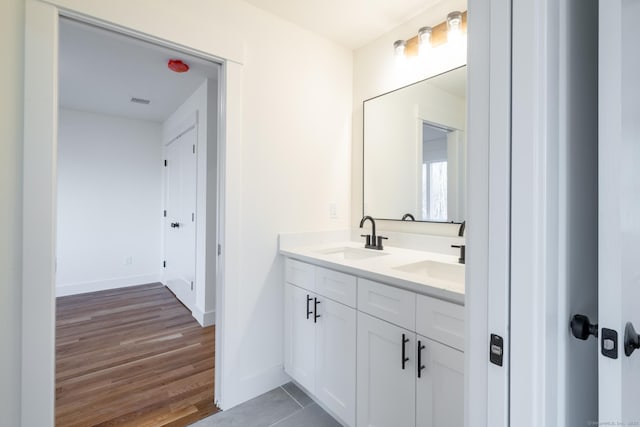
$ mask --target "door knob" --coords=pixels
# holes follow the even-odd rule
[[[173,228],[179,228],[180,226],[181,225],[177,222],[173,222],[169,225]]]
[[[640,336],[636,332],[631,322],[627,322],[625,329],[624,348],[625,354],[628,358],[632,354],[634,350],[640,348]]]
[[[598,336],[598,324],[591,324],[588,317],[583,315],[578,314],[573,316],[571,320],[570,325],[571,331],[574,337],[581,340],[587,340],[590,335],[592,335],[597,338]]]

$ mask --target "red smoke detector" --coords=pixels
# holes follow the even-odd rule
[[[180,73],[186,72],[189,70],[189,66],[186,64],[181,60],[176,59],[172,59],[168,61],[168,68],[175,72]]]

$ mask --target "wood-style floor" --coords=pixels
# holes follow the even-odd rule
[[[201,328],[189,312],[167,288],[158,283],[58,298],[56,329],[56,427],[115,426],[184,426],[219,411],[214,404],[214,327]]]

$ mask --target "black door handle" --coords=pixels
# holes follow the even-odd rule
[[[307,321],[312,313],[309,308],[310,304],[310,302],[312,299],[308,293],[307,296],[306,308],[307,312],[306,315]]]
[[[633,351],[640,348],[640,337],[635,330],[632,323],[628,322],[625,328],[625,333],[624,346],[625,354],[628,358],[633,352]]]
[[[577,314],[572,317],[570,324],[570,328],[573,336],[578,339],[583,340],[587,340],[590,335],[592,335],[597,338],[598,336],[598,324],[591,324],[588,317],[580,314]]]
[[[179,228],[180,226],[179,222],[173,222],[169,225],[173,228]]]
[[[425,367],[422,363],[422,350],[426,348],[426,347],[419,339],[418,342],[418,353],[417,357],[418,361],[418,370],[417,374],[418,378],[421,378],[421,371],[426,368]]]
[[[317,305],[320,304],[320,300],[319,302],[318,299],[314,297],[314,323],[317,323],[317,319],[322,316],[318,314]]]
[[[408,359],[410,358],[406,357],[406,343],[410,342],[409,341],[409,340],[403,332],[402,337],[402,368],[404,371],[406,362],[410,360]]]

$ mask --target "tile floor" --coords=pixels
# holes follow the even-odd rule
[[[229,410],[218,413],[195,423],[191,427],[225,427],[229,426],[248,427],[340,427],[340,424],[314,402],[300,389],[294,383],[288,383]]]

